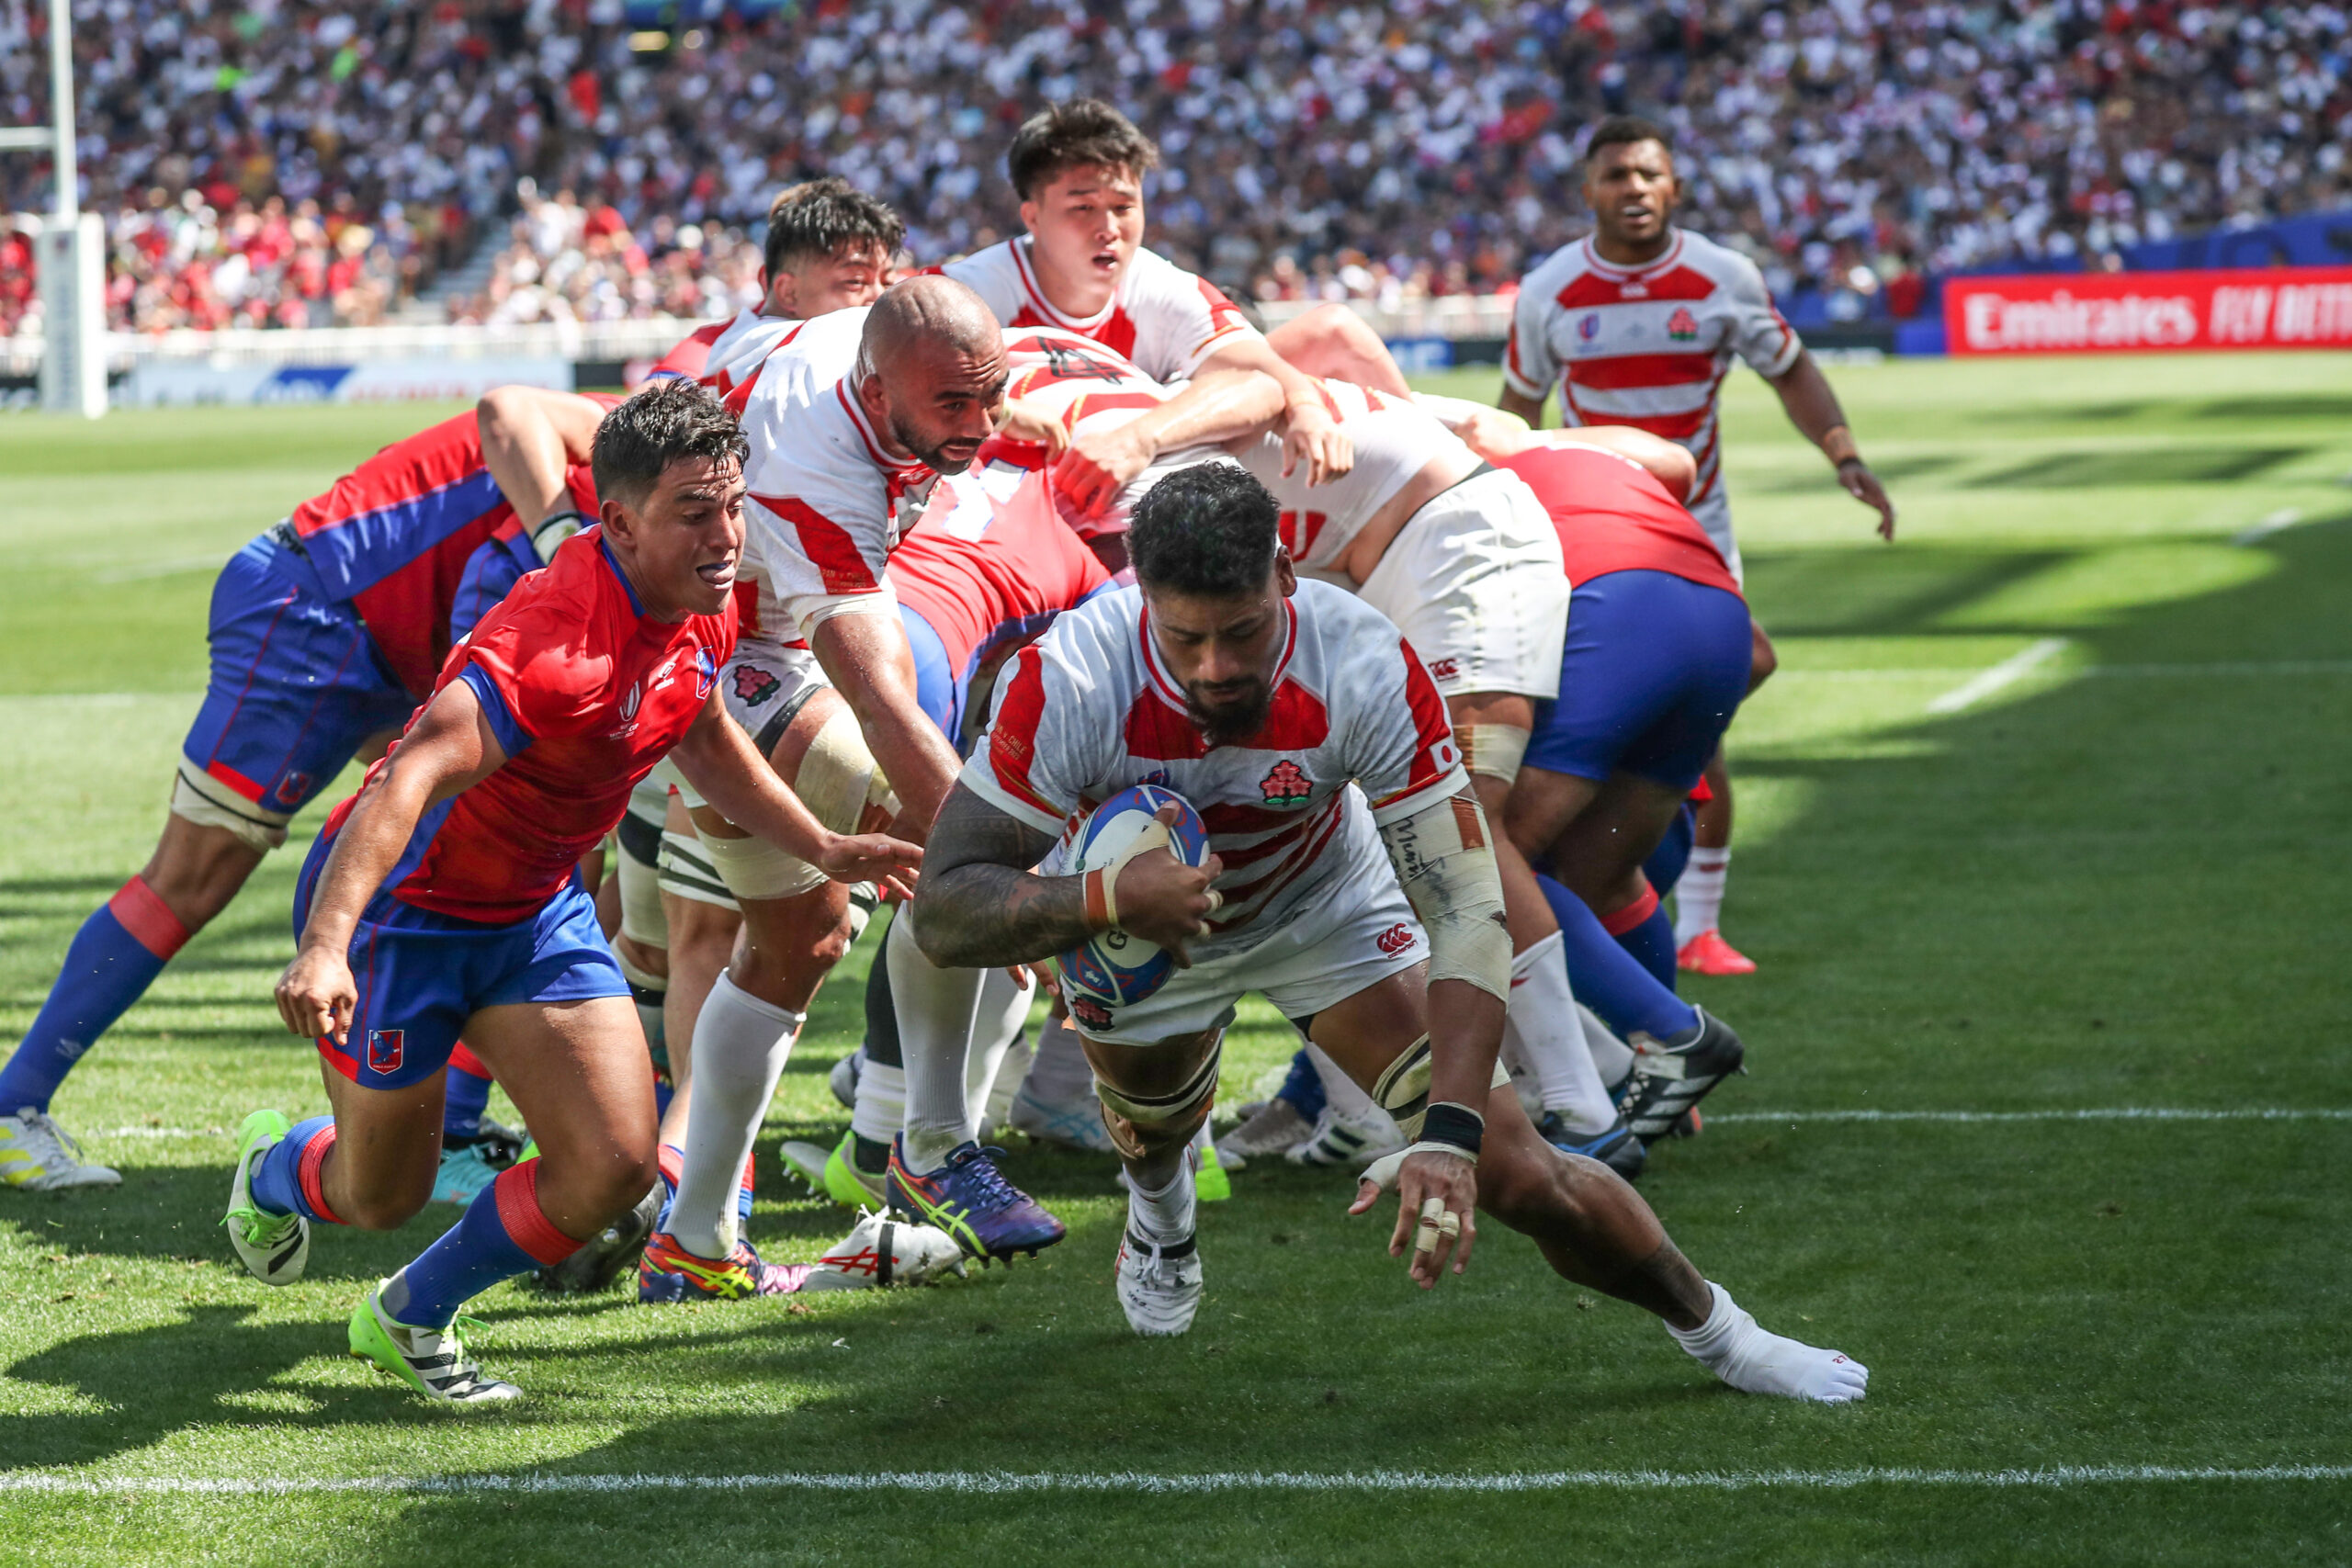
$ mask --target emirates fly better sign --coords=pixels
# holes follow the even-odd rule
[[[2246,348],[2352,348],[2352,266],[2024,276],[1952,278],[1943,288],[1949,352],[1957,355],[2165,351]]]

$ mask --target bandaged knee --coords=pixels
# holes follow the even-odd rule
[[[1502,889],[1487,825],[1474,795],[1466,789],[1381,827],[1379,830],[1400,885],[1428,936],[1431,954],[1428,981],[1460,980],[1508,1001],[1513,948],[1505,921]]]
[[[176,773],[169,807],[170,813],[198,825],[223,829],[256,852],[266,854],[286,842],[289,816],[271,811],[245,799],[183,761]]]
[[[1127,1093],[1096,1077],[1094,1087],[1106,1129],[1119,1153],[1127,1159],[1146,1159],[1153,1147],[1188,1142],[1209,1113],[1214,1101],[1222,1052],[1222,1037],[1209,1049],[1198,1068],[1173,1090],[1159,1094]]]

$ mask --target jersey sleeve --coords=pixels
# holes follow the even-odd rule
[[[698,329],[670,350],[645,373],[647,381],[664,378],[699,379],[703,376],[712,346],[726,328],[726,322],[713,322]]]
[[[999,682],[991,723],[962,771],[958,781],[986,802],[1041,833],[1058,836],[1104,759],[1095,754],[1116,735],[1117,726],[1108,720],[1091,723],[1084,708],[1085,685],[1062,657],[1058,639],[1049,633],[1046,640],[1023,648]]]
[[[1752,369],[1767,378],[1780,377],[1793,365],[1804,345],[1774,306],[1760,273],[1753,263],[1733,252],[1728,284],[1734,315],[1730,339],[1731,346]]]
[[[877,473],[867,485],[820,472],[786,456],[777,443],[754,441],[755,462],[744,509],[750,538],[773,592],[795,631],[801,633],[837,614],[894,609],[885,573],[893,525],[886,485]]]
[[[1376,827],[1408,817],[1466,786],[1467,779],[1443,701],[1419,656],[1394,626],[1382,620],[1355,635],[1356,651],[1345,661],[1345,680],[1351,703],[1351,766],[1370,804]]]
[[[560,603],[533,604],[490,615],[457,655],[464,660],[453,676],[471,687],[503,748],[511,758],[537,740],[576,736],[598,720],[594,687],[603,681],[608,663],[583,657],[578,626],[566,624],[571,607]]]
[[[1552,318],[1558,307],[1550,291],[1533,287],[1532,276],[1517,294],[1502,361],[1505,385],[1515,393],[1541,403],[1560,378],[1562,370],[1548,336]]]
[[[1210,355],[1243,338],[1261,338],[1230,300],[1215,284],[1164,261],[1160,265],[1138,270],[1128,306],[1137,331],[1132,360],[1148,376],[1162,382],[1189,380]]]

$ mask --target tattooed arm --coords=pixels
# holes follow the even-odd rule
[[[1208,885],[1222,868],[1215,855],[1201,868],[1187,867],[1171,854],[1143,853],[1116,868],[1114,886],[1102,872],[1087,876],[1041,877],[1029,870],[1052,848],[1053,838],[1020,822],[958,784],[942,806],[930,837],[923,875],[912,908],[915,939],[924,954],[942,966],[978,968],[1033,963],[1069,950],[1113,926],[1167,948],[1181,964],[1188,964],[1182,945],[1205,930],[1204,917],[1216,905]]]

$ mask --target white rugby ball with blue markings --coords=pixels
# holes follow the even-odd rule
[[[1056,959],[1064,996],[1080,1027],[1108,1022],[1105,1010],[1132,1005],[1158,991],[1174,970],[1174,962],[1160,946],[1114,928]],[[1170,851],[1190,866],[1204,865],[1210,854],[1207,832],[1196,810],[1179,795],[1159,785],[1131,786],[1108,799],[1089,815],[1064,855],[1065,873],[1077,875],[1109,865],[1154,823],[1157,813],[1170,804],[1179,808],[1178,821],[1169,829]]]

